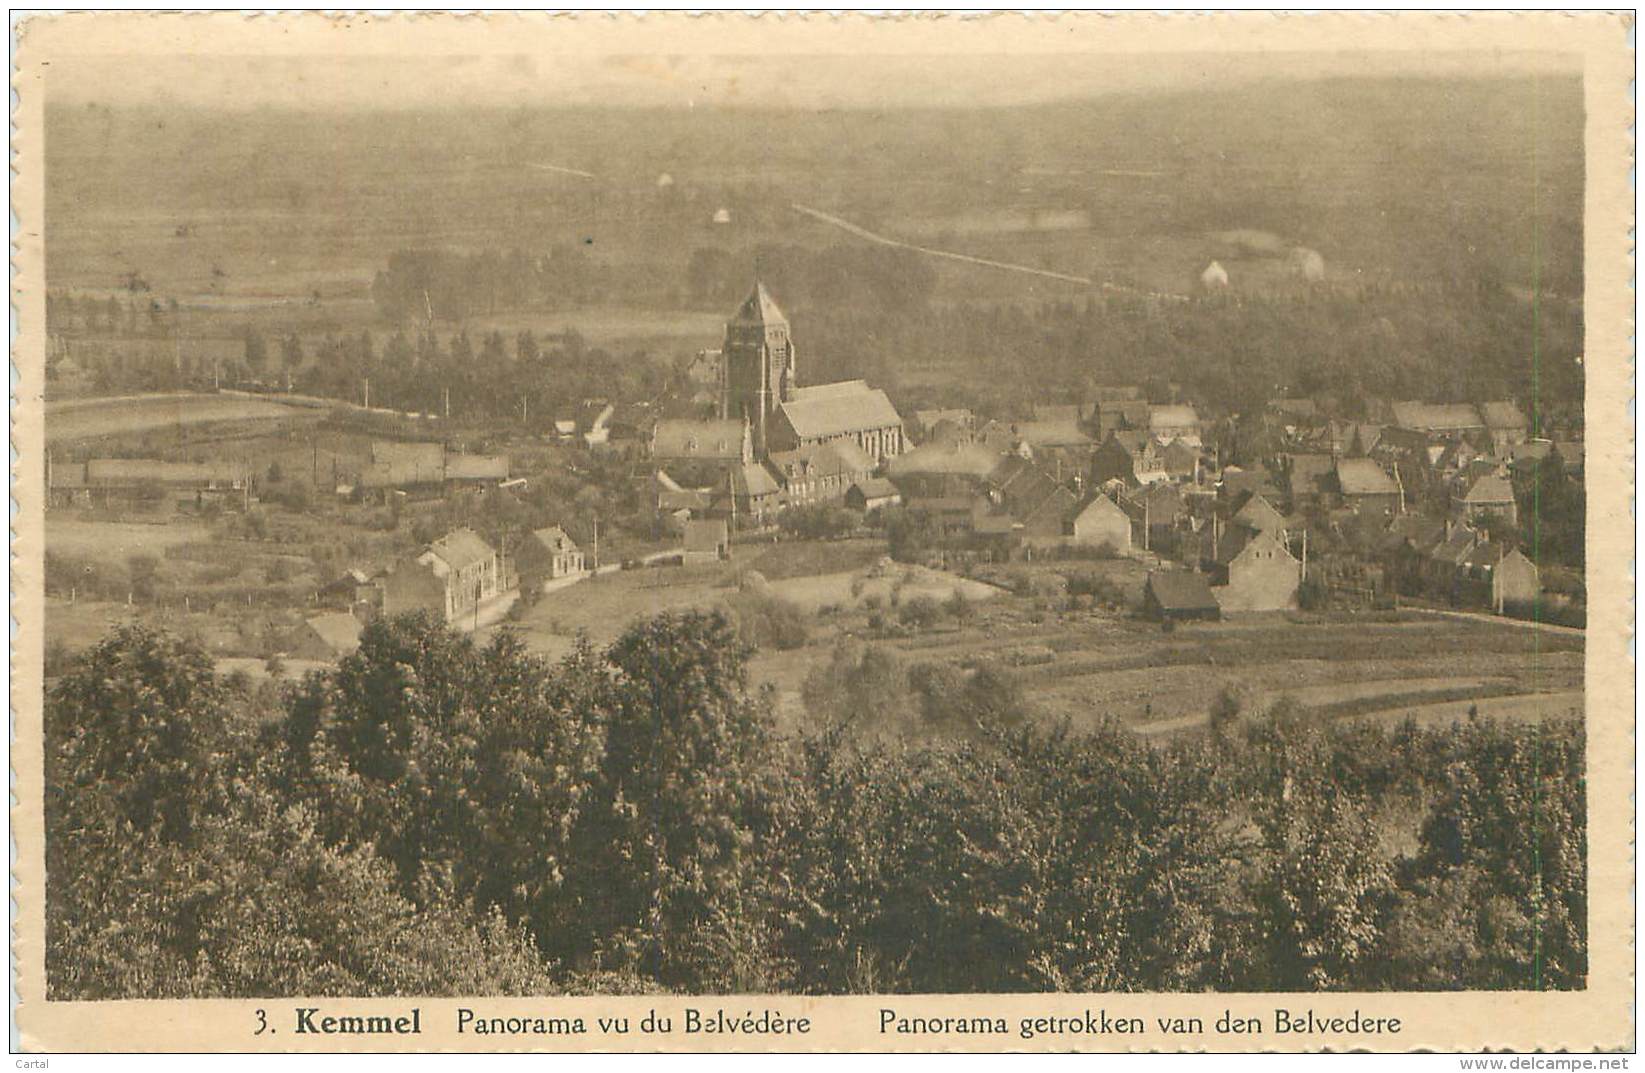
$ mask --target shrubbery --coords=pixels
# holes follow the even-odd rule
[[[698,993],[1373,989],[1582,988],[1586,971],[1586,847],[1581,724],[1468,722],[1442,729],[1339,724],[1324,730],[1283,711],[1221,720],[1223,734],[1154,747],[1112,723],[1082,735],[1036,725],[1008,671],[903,663],[876,648],[841,648],[803,691],[824,729],[787,740],[775,733],[767,698],[748,689],[745,646],[725,614],[689,611],[638,624],[602,654],[584,644],[558,665],[527,654],[507,631],[482,647],[421,615],[370,624],[355,655],[263,699],[279,713],[252,731],[250,690],[225,687],[200,649],[144,627],[122,627],[67,667],[46,702],[47,963],[50,998],[684,991]],[[1378,836],[1391,814],[1421,817],[1403,853]]]

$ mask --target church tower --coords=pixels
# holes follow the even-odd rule
[[[721,363],[721,418],[746,420],[751,428],[755,455],[763,459],[766,454],[766,430],[768,420],[778,405],[789,400],[796,383],[795,357],[788,322],[763,284],[758,282],[727,325]]]

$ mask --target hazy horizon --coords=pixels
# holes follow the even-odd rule
[[[1309,53],[1060,53],[976,55],[649,55],[565,56],[509,55],[323,56],[231,55],[155,57],[68,57],[54,62],[47,84],[52,106],[181,107],[222,111],[286,110],[409,111],[545,108],[851,110],[998,107],[1074,102],[1141,93],[1215,92],[1253,84],[1372,78],[1462,78],[1482,80],[1540,75],[1579,76],[1580,66],[1560,53],[1409,53],[1332,51]]]

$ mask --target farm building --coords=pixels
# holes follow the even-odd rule
[[[353,614],[345,611],[307,617],[291,639],[286,655],[294,659],[329,661],[351,654],[359,648],[362,624]]]
[[[1144,587],[1144,611],[1149,617],[1168,622],[1190,620],[1215,620],[1220,618],[1221,608],[1204,575],[1186,570],[1156,570],[1149,574]]]
[[[1070,522],[1070,535],[1074,544],[1094,548],[1110,545],[1118,554],[1128,554],[1132,548],[1131,519],[1106,495],[1096,494],[1075,509]]]
[[[209,504],[240,506],[250,498],[251,477],[249,467],[237,462],[175,462],[147,459],[95,459],[78,463],[57,463],[47,457],[48,494],[53,505],[127,504],[168,502],[183,509],[199,508]]]
[[[1225,268],[1218,261],[1212,260],[1200,274],[1199,279],[1201,287],[1207,290],[1214,290],[1226,288],[1229,284],[1229,276]]]
[[[1215,571],[1216,583],[1212,590],[1224,613],[1282,610],[1296,606],[1301,579],[1300,563],[1273,533],[1256,531],[1234,525],[1220,540]]]
[[[895,506],[901,503],[901,496],[896,486],[884,478],[866,478],[856,482],[846,491],[845,504],[852,509],[866,513],[886,507]]]
[[[371,444],[371,461],[360,475],[359,488],[369,491],[383,492],[440,486],[447,484],[497,484],[509,479],[509,462],[507,456],[468,455],[447,451],[442,443],[376,441]]]
[[[561,526],[552,526],[531,532],[522,543],[515,554],[515,567],[525,585],[530,585],[584,573],[586,556]]]
[[[502,579],[496,552],[472,530],[464,528],[456,530],[433,542],[421,553],[401,560],[382,580],[385,614],[392,615],[411,610],[433,610],[448,623],[458,623],[467,615],[477,612],[479,605],[503,594]]]
[[[729,531],[725,519],[692,519],[685,523],[683,561],[687,564],[700,564],[716,562],[730,558]]]
[[[509,479],[509,458],[505,455],[486,456],[448,453],[445,459],[445,482],[472,485],[490,485],[499,484]]]

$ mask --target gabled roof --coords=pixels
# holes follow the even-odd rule
[[[192,485],[229,484],[246,479],[247,468],[237,463],[177,462],[146,459],[92,459],[85,464],[83,471],[85,483],[93,486],[148,481],[164,484]],[[67,486],[54,480],[59,487]]]
[[[895,497],[900,495],[897,487],[886,478],[867,478],[856,482],[851,487],[867,500]]]
[[[1399,494],[1399,486],[1375,461],[1363,458],[1343,458],[1336,462],[1336,473],[1340,489],[1343,495],[1372,495]]]
[[[1468,404],[1436,404],[1411,401],[1392,402],[1395,424],[1406,429],[1422,431],[1449,431],[1482,428],[1483,423],[1474,407]]]
[[[1429,553],[1430,558],[1453,565],[1460,564],[1478,541],[1473,532],[1465,527],[1458,526],[1447,538],[1436,545]]]
[[[795,389],[789,401],[780,404],[780,409],[797,435],[802,438],[823,437],[901,425],[901,418],[883,390],[869,387],[865,382],[858,380],[807,388]]]
[[[358,649],[363,625],[352,613],[339,612],[312,616],[305,620],[306,625],[331,649],[341,655],[347,655]]]
[[[1418,552],[1426,554],[1446,539],[1445,525],[1438,520],[1418,513],[1410,513],[1392,518],[1382,545],[1387,548],[1395,548],[1407,543]]]
[[[757,281],[748,295],[733,316],[733,323],[748,325],[788,324],[787,320],[763,283]]]
[[[1220,609],[1204,575],[1184,570],[1159,570],[1148,574],[1147,584],[1155,600],[1163,609],[1184,611],[1191,610]]]
[[[1200,452],[1182,439],[1178,438],[1166,444],[1160,452],[1161,463],[1166,472],[1174,476],[1189,476],[1196,472]]]
[[[1486,427],[1494,430],[1498,429],[1509,430],[1529,428],[1527,418],[1511,401],[1487,401],[1480,405],[1479,411]]]
[[[530,536],[540,545],[551,552],[560,553],[579,551],[578,547],[561,526],[553,526],[534,531]]]
[[[1260,494],[1252,494],[1234,515],[1234,520],[1254,531],[1267,532],[1279,531],[1286,528],[1286,518]]]
[[[892,458],[887,465],[888,472],[894,476],[953,474],[984,478],[994,471],[1002,456],[1000,452],[980,444],[928,444]]]
[[[1256,549],[1276,551],[1283,554],[1285,558],[1295,560],[1288,547],[1271,532],[1263,532],[1235,525],[1224,531],[1218,539],[1216,560],[1219,564],[1226,565]]]
[[[1099,492],[1089,496],[1075,508],[1071,515],[1074,520],[1093,519],[1108,515],[1112,515],[1129,523],[1129,517],[1111,498]]]
[[[732,468],[729,475],[730,486],[733,494],[741,496],[775,495],[779,490],[778,484],[763,464],[748,461]]]
[[[1463,558],[1461,565],[1469,567],[1493,567],[1512,555],[1517,554],[1517,550],[1500,541],[1487,541],[1478,542]]]
[[[1461,500],[1465,504],[1490,504],[1514,502],[1514,495],[1512,487],[1506,479],[1493,473],[1480,476],[1471,486]]]
[[[1168,428],[1179,428],[1197,425],[1199,421],[1199,416],[1193,407],[1185,404],[1151,406],[1149,412],[1149,425],[1151,429]]]
[[[428,550],[445,562],[453,570],[458,570],[493,557],[494,553],[490,546],[471,529],[460,528],[431,543]]]

